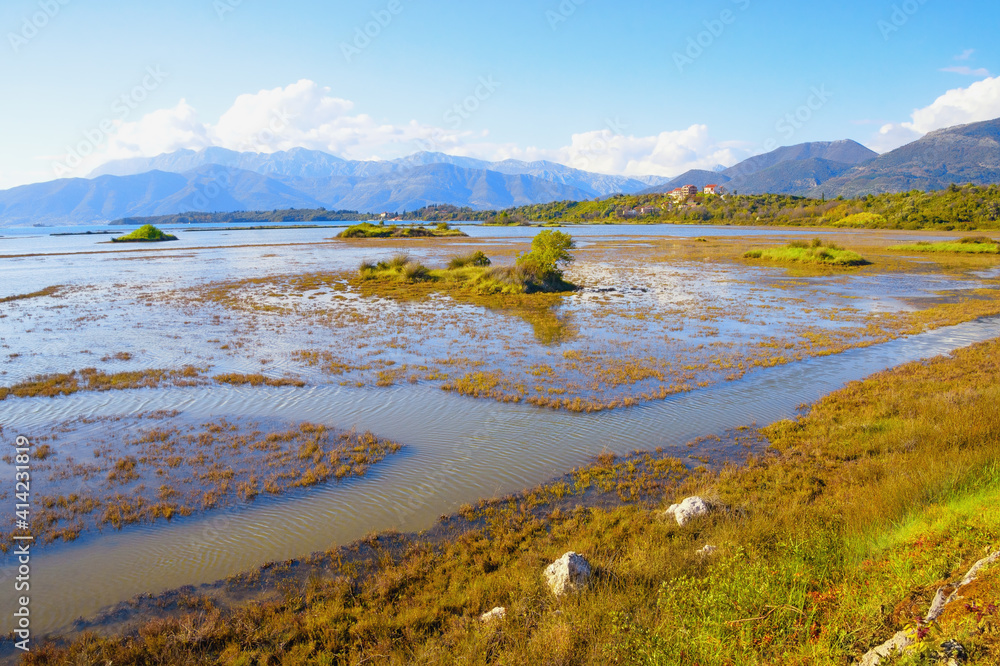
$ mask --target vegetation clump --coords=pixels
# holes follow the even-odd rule
[[[179,240],[176,236],[164,233],[162,230],[150,224],[147,224],[140,227],[131,233],[123,236],[111,239],[113,243],[159,242]]]
[[[440,223],[432,228],[417,226],[377,225],[366,222],[348,227],[336,237],[344,239],[372,239],[403,238],[464,237],[468,235],[458,229],[453,229],[446,223]]]
[[[38,291],[24,294],[19,294],[0,298],[0,303],[5,303],[42,297],[53,297],[58,296],[64,287],[60,285],[56,285],[54,286],[50,286]]]
[[[190,365],[178,370],[159,369],[106,373],[95,368],[88,368],[78,371],[37,376],[8,387],[0,387],[0,401],[13,397],[23,398],[30,397],[54,397],[73,394],[82,391],[93,391],[97,392],[143,388],[154,388],[162,386],[192,386],[205,383],[200,369]]]
[[[359,278],[369,282],[410,283],[428,283],[439,287],[466,289],[477,295],[507,295],[545,293],[557,293],[574,290],[575,286],[565,280],[563,271],[574,259],[570,251],[576,246],[571,236],[562,232],[547,230],[541,232],[533,239],[531,250],[518,257],[514,266],[493,266],[491,260],[482,251],[452,257],[446,269],[430,269],[405,254],[398,254],[387,260],[376,263],[364,261],[359,268]]]
[[[290,386],[297,387],[301,387],[305,386],[305,382],[296,378],[287,377],[277,378],[273,378],[267,377],[261,374],[251,374],[229,373],[215,376],[213,379],[218,383],[240,386],[248,385],[254,387],[266,386],[271,387],[285,387]]]
[[[889,250],[912,252],[945,253],[976,254],[1000,254],[1000,241],[994,240],[984,236],[973,236],[963,238],[957,241],[950,241],[933,243],[929,242],[921,242],[892,246]]]
[[[748,259],[762,259],[777,262],[819,264],[840,267],[853,267],[866,265],[870,263],[855,252],[847,250],[831,242],[825,242],[820,239],[815,239],[810,243],[803,241],[794,241],[785,247],[750,250],[743,256]]]

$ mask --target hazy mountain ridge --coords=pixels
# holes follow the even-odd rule
[[[290,185],[289,177],[313,180],[340,176],[352,178],[403,173],[419,167],[435,164],[447,164],[466,169],[489,171],[510,175],[529,175],[586,191],[592,196],[604,196],[616,193],[632,193],[667,179],[656,177],[633,178],[593,173],[546,161],[526,162],[511,159],[497,162],[431,152],[421,152],[407,157],[385,161],[359,161],[345,160],[324,152],[299,148],[273,153],[242,153],[221,148],[209,148],[198,151],[183,150],[148,158],[137,158],[110,162],[93,171],[89,177],[104,175],[130,176],[154,170],[180,173],[211,164],[248,170],[272,177],[281,177]]]
[[[155,171],[129,176],[102,175],[94,179],[68,179],[18,187],[0,193],[0,223],[9,226],[40,224],[78,224],[95,223],[124,218],[200,211],[223,212],[321,207],[372,212],[410,210],[437,203],[457,200],[478,209],[506,207],[571,199],[587,199],[588,193],[579,189],[527,175],[510,175],[443,164],[429,164],[386,176],[354,177],[339,176],[311,181],[285,178],[272,178],[252,171],[209,164],[180,174]],[[303,190],[294,185],[307,184]]]

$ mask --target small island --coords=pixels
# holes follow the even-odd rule
[[[367,222],[351,226],[337,236],[338,238],[349,239],[370,238],[379,239],[457,237],[466,237],[467,234],[457,229],[453,229],[446,223],[440,223],[432,228],[421,226],[407,226],[372,224]]]
[[[153,225],[147,224],[124,236],[113,238],[111,242],[116,243],[135,243],[156,242],[175,241],[179,239],[176,236],[165,233]]]
[[[430,269],[406,254],[399,254],[386,261],[375,263],[364,261],[359,268],[358,277],[370,285],[381,285],[383,295],[398,292],[401,285],[424,286],[433,291],[459,292],[463,291],[480,296],[491,295],[553,294],[577,290],[577,286],[565,281],[562,267],[573,262],[574,258],[570,252],[575,246],[575,242],[567,233],[545,230],[532,240],[531,250],[518,256],[514,266],[494,267],[491,261],[481,250],[453,257],[446,268]]]

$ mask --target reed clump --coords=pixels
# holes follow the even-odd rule
[[[744,254],[744,258],[749,259],[791,263],[814,264],[836,267],[855,267],[867,265],[871,263],[855,252],[843,248],[831,242],[825,242],[820,239],[815,239],[811,242],[795,241],[784,247],[759,249],[750,250]]]

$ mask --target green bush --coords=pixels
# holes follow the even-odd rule
[[[148,224],[140,227],[131,233],[117,238],[112,239],[112,242],[152,242],[175,241],[179,239],[175,236],[166,233],[152,225]]]
[[[481,250],[474,252],[456,256],[451,259],[449,263],[449,268],[454,270],[470,266],[479,267],[489,267],[492,262]]]

